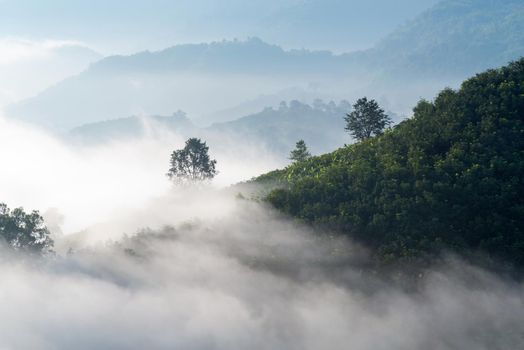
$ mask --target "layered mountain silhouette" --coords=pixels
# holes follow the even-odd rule
[[[363,53],[363,57],[374,70],[379,69],[385,75],[396,78],[408,76],[412,78],[431,78],[446,76],[454,79],[480,72],[486,69],[497,67],[524,55],[524,3],[520,0],[444,0],[420,15],[385,38],[374,48]]]
[[[165,115],[174,110],[182,109],[202,124],[211,124],[217,111],[227,110],[244,102],[281,91],[302,91],[329,99],[344,99],[353,100],[364,95],[381,100],[387,109],[405,114],[418,99],[431,96],[445,86],[455,86],[466,77],[485,69],[499,66],[524,55],[524,2],[515,0],[445,0],[395,31],[370,50],[338,55],[327,51],[285,50],[256,38],[200,44],[179,45],[157,52],[142,52],[134,55],[108,57],[92,65],[84,72],[52,87],[37,96],[12,106],[8,110],[9,115],[52,128],[65,130],[87,123],[139,114],[150,115]],[[286,99],[301,98],[286,95]]]
[[[99,144],[129,140],[140,138],[169,138],[174,134],[184,138],[199,137],[205,140],[215,150],[222,152],[234,153],[234,149],[250,143],[282,159],[286,158],[298,139],[304,139],[313,153],[317,154],[333,150],[350,141],[350,137],[344,130],[344,115],[350,111],[351,107],[347,101],[323,103],[320,99],[311,105],[297,101],[283,102],[276,108],[266,108],[262,111],[229,122],[217,123],[207,127],[197,127],[189,120],[184,112],[179,111],[170,116],[135,116],[88,124],[76,128],[67,133],[67,138],[74,143],[87,144]]]

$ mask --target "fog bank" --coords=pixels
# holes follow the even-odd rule
[[[21,349],[92,348],[129,349],[374,349],[517,349],[522,344],[524,331],[524,285],[501,278],[453,258],[420,277],[419,288],[408,292],[366,271],[367,257],[363,249],[345,240],[314,234],[307,228],[293,223],[261,205],[225,195],[207,194],[210,200],[222,203],[221,210],[212,211],[202,203],[202,216],[162,231],[149,231],[111,243],[84,246],[80,237],[67,235],[65,244],[76,247],[72,252],[47,261],[31,262],[3,261],[0,265],[3,281],[0,296],[0,311],[4,317],[0,329],[0,347]],[[178,211],[168,206],[165,215],[171,214],[175,222]],[[165,200],[173,207],[182,203],[177,198]],[[166,215],[161,221],[170,223]],[[189,200],[190,207],[197,203]]]
[[[185,139],[176,134],[160,130],[142,138],[132,139],[95,146],[76,147],[65,143],[58,138],[34,127],[0,117],[0,162],[4,164],[0,178],[0,202],[5,202],[11,207],[22,206],[29,210],[51,211],[64,216],[63,231],[67,233],[79,231],[102,221],[106,221],[131,210],[138,210],[156,198],[170,191],[172,187],[166,176],[171,152],[184,146]],[[241,145],[224,138],[219,142],[230,147],[223,147],[219,154],[212,147],[209,152],[212,157],[217,159],[219,173],[212,185],[216,187],[223,187],[252,177],[281,166],[281,162],[269,152],[259,149],[247,140]]]

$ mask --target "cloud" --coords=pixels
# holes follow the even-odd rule
[[[22,61],[31,61],[47,59],[51,58],[55,53],[56,50],[66,47],[78,47],[88,49],[87,45],[79,41],[69,40],[52,40],[48,39],[42,40],[36,40],[14,37],[5,37],[0,39],[0,65],[4,65],[16,63],[20,63]]]
[[[28,209],[40,209],[42,213],[53,207],[64,216],[64,232],[74,232],[115,217],[130,210],[137,210],[144,207],[148,202],[167,193],[171,187],[166,176],[170,155],[173,150],[183,147],[185,139],[178,135],[162,130],[153,131],[154,125],[150,127],[151,136],[114,142],[96,146],[75,147],[39,129],[7,119],[0,118],[0,163],[6,164],[0,177],[0,202],[5,202],[11,207],[22,206]],[[218,154],[212,145],[210,151],[211,156],[217,159],[219,173],[214,184],[223,187],[251,177],[274,168],[280,164],[268,153],[247,142],[243,145],[236,144],[226,138],[221,138],[220,143],[224,146]]]
[[[72,147],[41,131],[0,118],[0,161],[3,165],[0,181],[0,199],[11,206],[23,205],[28,209],[42,209],[55,233],[64,228],[65,234],[56,236],[57,256],[36,260],[0,251],[0,315],[0,349],[87,349],[100,348],[123,349],[350,349],[355,350],[476,349],[516,349],[524,342],[524,284],[453,258],[422,271],[419,278],[403,278],[401,274],[377,273],[364,248],[344,238],[299,224],[260,203],[235,198],[235,191],[209,188],[183,190],[171,188],[164,175],[169,152],[184,143],[171,134],[164,140],[141,139],[95,147]],[[233,172],[250,170],[250,163],[230,155]],[[87,228],[73,235],[72,230]],[[222,168],[226,176],[231,170]]]
[[[75,253],[42,262],[3,261],[0,267],[3,281],[0,290],[0,347],[22,349],[90,348],[133,349],[151,348],[158,349],[374,349],[514,349],[520,346],[524,329],[524,286],[454,259],[427,272],[416,288],[406,290],[366,269],[366,255],[363,249],[343,239],[317,235],[306,227],[293,223],[260,204],[237,200],[228,195],[208,191],[204,194],[187,192],[183,197],[167,197],[165,205],[156,206],[165,223],[188,207],[201,218],[156,232],[148,231],[136,237],[121,240],[116,244],[77,246]],[[221,209],[210,215],[208,202],[221,203]],[[68,244],[74,245],[78,237],[68,236]]]

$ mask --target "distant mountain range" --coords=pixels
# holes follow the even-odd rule
[[[328,51],[286,50],[254,38],[244,41],[226,41],[203,44],[180,45],[156,52],[144,52],[129,56],[115,56],[106,58],[94,64],[82,74],[63,81],[35,97],[12,106],[8,110],[9,115],[56,129],[65,130],[86,123],[140,114],[149,115],[165,115],[181,108],[201,123],[210,125],[219,111],[227,110],[264,95],[271,95],[281,91],[302,91],[329,99],[355,99],[364,95],[379,99],[385,108],[406,114],[419,98],[429,98],[445,86],[456,86],[465,78],[487,68],[499,66],[524,55],[524,2],[515,0],[444,0],[388,36],[372,49],[348,54],[336,55]],[[243,109],[244,113],[254,113],[260,106],[252,110]],[[228,120],[227,116],[222,115],[219,120]],[[287,95],[286,99],[301,98]]]
[[[115,52],[140,47],[158,48],[170,46],[174,42],[207,42],[227,38],[257,36],[285,47],[303,47],[334,50],[338,52],[347,52],[370,47],[397,26],[438,2],[439,0],[251,0],[156,0],[140,1],[134,0],[117,3],[113,1],[101,1],[100,5],[95,6],[89,1],[46,0],[44,7],[41,0],[29,0],[17,1],[1,0],[0,5],[0,32],[19,36],[23,33],[37,33],[39,37],[61,37],[66,29],[77,39]],[[67,22],[67,27],[63,27],[57,15]],[[30,11],[38,7],[41,11]]]
[[[169,137],[173,134],[186,138],[193,137],[199,137],[207,141],[214,151],[225,153],[233,153],[247,144],[252,144],[282,159],[286,158],[298,139],[304,139],[312,152],[317,154],[336,149],[352,139],[344,130],[344,115],[350,111],[351,107],[347,101],[325,103],[317,99],[312,105],[305,104],[298,101],[282,102],[278,108],[267,108],[260,112],[229,122],[217,123],[205,128],[200,128],[194,125],[186,116],[184,112],[179,111],[170,116],[164,116],[130,117],[88,124],[73,129],[66,135],[70,142],[84,144],[98,144],[146,137],[155,138]]]
[[[372,70],[378,70],[387,77],[398,78],[406,76],[417,79],[447,77],[454,79],[469,76],[487,69],[497,67],[524,55],[524,0],[444,0],[387,36],[374,48],[363,53],[361,58],[367,61]]]
[[[87,145],[102,144],[114,141],[124,141],[133,139],[149,137],[154,138],[162,137],[166,132],[184,135],[193,135],[200,131],[186,116],[185,112],[179,111],[170,116],[134,116],[86,124],[75,128],[65,134],[66,139],[76,144]]]
[[[334,54],[328,51],[293,50],[287,51],[276,45],[272,45],[255,37],[244,41],[238,40],[196,44],[186,44],[174,46],[161,51],[153,52],[146,51],[129,56],[114,56],[106,58],[90,67],[89,74],[94,75],[115,75],[126,74],[183,71],[220,74],[247,74],[292,75],[337,73],[348,64],[344,56]]]

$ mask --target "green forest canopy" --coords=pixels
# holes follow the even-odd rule
[[[500,69],[487,71],[464,82],[458,91],[444,89],[433,102],[420,101],[414,109],[414,116],[381,135],[337,150],[259,177],[254,181],[260,183],[277,182],[279,186],[268,194],[267,200],[277,208],[304,221],[327,226],[349,235],[373,248],[382,260],[410,259],[438,252],[445,248],[460,252],[480,250],[495,258],[500,258],[524,266],[524,58]]]

